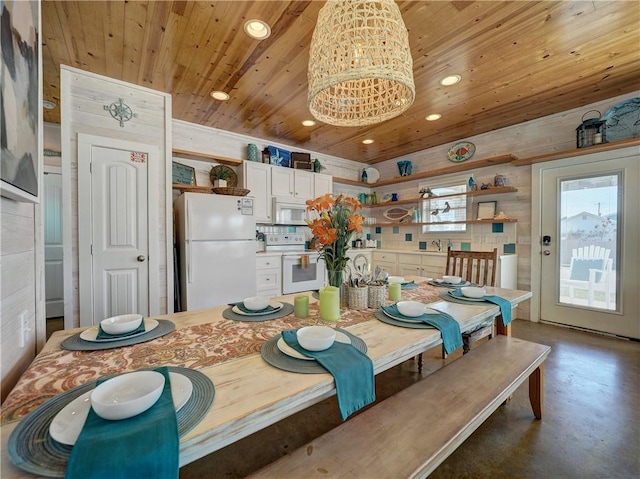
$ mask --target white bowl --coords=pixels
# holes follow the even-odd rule
[[[115,335],[128,333],[138,328],[143,320],[143,316],[139,314],[126,314],[108,318],[101,321],[100,325],[101,325],[103,331],[109,334]]]
[[[325,326],[309,326],[301,328],[297,331],[297,338],[300,345],[305,349],[311,351],[320,351],[328,349],[334,343],[336,335],[336,331],[332,328]]]
[[[403,283],[405,280],[405,278],[400,276],[389,276],[387,280],[389,284],[390,283]]]
[[[142,413],[154,405],[161,395],[165,384],[165,378],[161,373],[154,371],[139,371],[131,373],[123,374],[102,383],[91,392],[91,404],[95,412],[101,417],[108,420],[119,420],[129,418]]]
[[[462,279],[460,276],[444,275],[442,278],[445,283],[452,284],[456,284],[460,283]]]
[[[474,298],[482,298],[486,293],[486,291],[484,287],[480,287],[466,286],[468,287],[464,287],[460,288],[460,289],[462,293],[465,297]]]
[[[420,316],[425,313],[425,305],[417,301],[400,301],[396,303],[398,311],[403,315],[409,317],[415,317]]]
[[[265,296],[255,296],[253,297],[248,297],[243,300],[244,306],[248,309],[254,311],[258,311],[267,308],[269,305],[269,298]]]

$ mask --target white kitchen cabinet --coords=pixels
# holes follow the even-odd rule
[[[395,253],[391,253],[376,251],[374,251],[372,257],[372,267],[380,266],[384,272],[386,272],[390,275],[397,275],[397,256]]]
[[[277,166],[271,166],[271,188],[273,196],[286,197],[294,197],[295,191],[294,187],[295,181],[294,176],[295,170],[288,168]]]
[[[271,166],[267,164],[245,161],[243,164],[243,173],[240,182],[242,187],[250,190],[249,195],[255,199],[254,204],[254,215],[257,223],[272,223],[272,203],[271,199],[272,195],[271,184]]]
[[[426,277],[434,277],[439,278],[444,274],[446,259],[446,255],[440,254],[418,253],[420,254],[398,254],[398,274],[402,276],[409,275],[416,275]]]
[[[294,170],[294,195],[296,199],[303,200],[311,199],[315,198],[314,189],[315,191],[314,182],[314,178],[315,174],[312,172],[304,170]]]
[[[314,193],[313,197],[315,198],[319,197],[328,193],[332,193],[333,189],[333,177],[330,175],[315,173],[313,174],[314,184]]]
[[[281,255],[265,255],[263,252],[256,255],[256,285],[257,295],[264,296],[280,296],[282,293],[281,283],[282,285],[282,272]]]
[[[312,199],[326,193],[332,192],[332,176],[317,174],[313,172],[305,170],[299,170],[273,166],[271,176],[271,188],[273,196],[286,197],[291,197],[300,200]]]

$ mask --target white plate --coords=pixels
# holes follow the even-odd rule
[[[363,170],[367,172],[367,183],[375,183],[379,180],[380,176],[380,175],[377,169],[372,167],[368,167]]]
[[[283,353],[291,357],[304,360],[315,361],[315,359],[310,357],[305,356],[289,346],[282,337],[278,339],[277,344],[278,349]],[[351,339],[345,334],[339,331],[336,334],[336,341],[347,344],[351,344]]]
[[[467,286],[472,284],[468,281],[462,281],[458,283],[451,283],[447,282],[442,279],[433,279],[433,282],[443,285],[447,286],[456,287],[462,287]]]
[[[453,291],[447,291],[447,294],[456,299],[465,300],[463,301],[480,302],[485,302],[484,298],[473,298],[467,297],[461,294],[460,296],[454,295],[453,296]]]
[[[156,320],[148,318],[144,319],[145,330],[135,334],[120,337],[116,338],[98,339],[97,338],[99,327],[97,326],[93,326],[85,330],[80,334],[80,338],[87,341],[94,342],[106,342],[119,341],[140,336],[145,334],[156,328],[160,324]]]
[[[237,314],[247,316],[257,316],[269,314],[274,313],[282,309],[283,305],[281,302],[271,301],[268,305],[275,309],[264,312],[250,312],[250,313],[242,311],[241,309],[236,306],[232,306],[232,311]]]
[[[49,432],[52,438],[60,443],[72,446],[74,445],[85,423],[91,404],[90,397],[92,389],[72,401],[63,408],[54,418],[49,428]],[[170,372],[171,390],[174,405],[177,412],[184,406],[191,396],[193,389],[193,385],[189,378],[181,374]]]
[[[397,316],[392,315],[383,309],[382,310],[384,314],[392,319],[399,321],[410,323],[421,323],[426,324],[421,320],[416,318],[412,318]],[[441,312],[427,307],[426,309],[425,307],[425,314],[438,314]]]

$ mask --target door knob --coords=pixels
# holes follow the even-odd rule
[[[140,255],[137,257],[137,261],[140,262],[144,262],[146,258],[144,255]]]
[[[549,250],[544,250],[543,253],[545,256],[549,256],[551,254]]]

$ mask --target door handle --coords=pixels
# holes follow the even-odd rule
[[[138,256],[137,257],[137,261],[140,262],[144,262],[146,258],[144,255],[140,255]]]
[[[548,256],[552,253],[548,250],[544,250],[543,253],[546,256]]]

